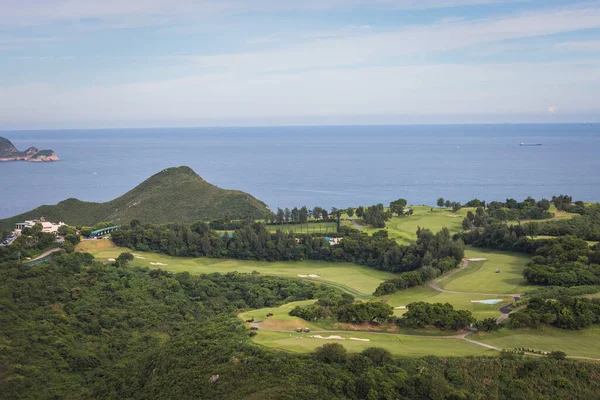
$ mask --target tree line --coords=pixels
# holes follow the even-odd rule
[[[419,229],[417,242],[407,246],[398,244],[395,240],[389,239],[386,231],[378,231],[373,236],[348,227],[342,227],[339,234],[343,237],[339,244],[332,246],[323,236],[268,231],[263,224],[255,223],[233,231],[232,235],[212,231],[206,223],[198,222],[190,226],[181,224],[161,225],[138,225],[134,228],[129,227],[113,233],[112,239],[116,245],[142,251],[152,251],[175,256],[208,257],[271,261],[287,261],[318,260],[336,262],[350,262],[389,272],[404,272],[434,265],[439,260],[449,257],[455,260],[455,266],[464,256],[464,247],[461,240],[453,240],[446,229],[437,234],[425,229]]]

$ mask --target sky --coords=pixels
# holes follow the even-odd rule
[[[600,122],[600,1],[508,0],[31,0],[0,0],[0,129],[59,129],[82,128],[274,125],[492,123],[525,123]]]

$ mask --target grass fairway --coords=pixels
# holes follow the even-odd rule
[[[188,272],[192,274],[215,273],[213,272],[226,273],[230,272],[251,273],[256,270],[262,274],[298,278],[298,275],[318,275],[314,277],[301,278],[319,282],[327,283],[345,290],[358,297],[370,297],[377,287],[383,280],[392,278],[394,274],[349,263],[336,263],[312,261],[294,262],[265,262],[225,259],[173,257],[154,253],[146,253],[118,247],[108,240],[91,240],[81,242],[76,250],[90,253],[100,260],[106,260],[117,257],[123,252],[132,252],[136,257],[131,263],[132,265],[163,269],[174,272]]]
[[[534,287],[527,284],[522,274],[526,264],[530,261],[530,257],[526,255],[518,253],[494,251],[468,247],[465,252],[465,258],[484,258],[488,261],[470,261],[468,267],[438,284],[439,287],[448,290],[463,292],[484,293],[498,293],[515,294],[522,293]],[[500,273],[494,272],[499,269]]]
[[[430,229],[434,233],[440,231],[443,227],[447,227],[451,234],[459,232],[462,228],[462,220],[469,210],[476,211],[472,208],[464,208],[455,213],[448,209],[433,208],[426,206],[413,206],[414,215],[408,216],[394,216],[390,221],[386,222],[386,227],[389,237],[395,239],[401,244],[409,244],[416,240],[416,232],[418,227]],[[365,226],[360,230],[371,234],[379,230],[371,226]]]
[[[600,325],[595,326],[578,331],[573,331],[547,327],[535,330],[524,329],[520,330],[512,330],[504,329],[498,332],[488,333],[481,333],[474,335],[470,335],[469,338],[488,344],[500,347],[505,349],[526,348],[550,352],[556,350],[564,351],[567,355],[583,357],[600,358]]]
[[[396,316],[402,316],[406,311],[406,309],[396,309],[396,307],[406,306],[411,303],[421,301],[429,303],[449,303],[458,309],[471,311],[476,319],[482,319],[491,317],[496,318],[501,315],[499,308],[512,302],[514,300],[510,297],[504,297],[480,295],[446,293],[437,291],[428,287],[415,287],[383,297],[388,299],[388,304],[395,308],[394,312]],[[487,299],[502,299],[503,301],[494,305],[478,303],[472,303],[471,300],[485,300]]]
[[[438,356],[461,356],[486,355],[497,355],[497,352],[459,339],[418,338],[389,334],[380,334],[356,332],[350,333],[318,333],[322,336],[338,335],[345,339],[327,339],[309,338],[316,333],[304,333],[300,334],[290,333],[282,333],[259,330],[258,335],[254,337],[255,343],[274,348],[293,352],[304,353],[312,352],[318,347],[326,343],[342,343],[348,352],[359,352],[370,347],[379,347],[387,349],[393,354],[399,356],[424,356],[434,354]],[[369,341],[350,340],[350,338],[368,339]]]

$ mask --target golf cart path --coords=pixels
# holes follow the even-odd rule
[[[55,249],[51,249],[43,253],[35,258],[31,260],[28,260],[28,262],[34,262],[44,258],[51,254],[52,254],[61,250],[61,248],[53,248]]]
[[[521,297],[522,293],[512,294],[502,293],[504,294],[492,293],[466,292],[446,290],[439,287],[437,284],[451,277],[459,272],[463,270],[467,267],[469,263],[469,259],[464,259],[462,266],[449,272],[448,273],[433,281],[428,284],[429,287],[437,291],[454,294],[481,295],[503,297]]]

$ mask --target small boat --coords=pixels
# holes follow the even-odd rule
[[[540,143],[520,143],[520,146],[542,146],[542,144]]]

